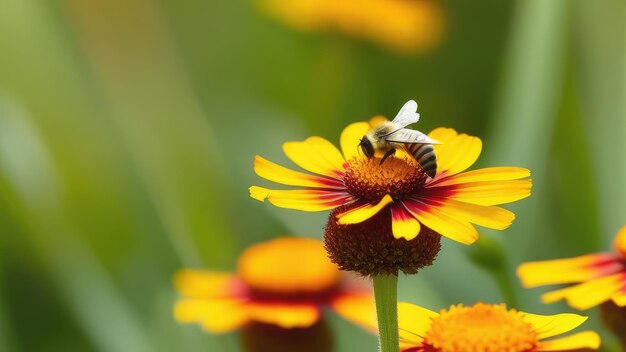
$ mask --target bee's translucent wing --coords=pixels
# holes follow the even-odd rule
[[[441,144],[440,142],[427,136],[427,135],[419,131],[403,128],[385,137],[386,142],[391,142],[411,144]]]
[[[401,128],[403,128],[418,121],[419,121],[420,116],[417,112],[417,103],[413,100],[409,100],[400,110],[396,116],[391,122]]]

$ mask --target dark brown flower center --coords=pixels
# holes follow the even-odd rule
[[[310,327],[303,328],[284,329],[273,325],[258,323],[252,323],[243,328],[240,335],[242,342],[244,352],[307,352],[334,351],[334,337],[332,331],[326,322],[323,319]]]
[[[603,324],[611,330],[620,341],[623,348],[626,348],[626,307],[620,307],[610,300],[600,305],[601,317]]]
[[[440,242],[441,236],[425,226],[421,226],[421,231],[417,237],[409,241],[403,238],[399,239],[393,237],[391,225],[391,212],[386,208],[371,218],[359,224],[347,225],[338,225],[336,219],[336,215],[358,206],[358,202],[337,208],[330,214],[324,235],[324,245],[332,262],[338,265],[340,269],[357,272],[365,276],[388,275],[395,275],[401,271],[407,274],[415,274],[420,269],[433,263],[441,247]]]
[[[391,195],[394,199],[404,199],[419,193],[423,189],[427,176],[417,162],[409,158],[399,157],[390,157],[380,164],[380,158],[373,158],[369,159],[359,158],[352,159],[348,161],[348,167],[345,172],[344,177],[344,183],[349,193],[367,202],[374,203],[379,201],[387,194]]]

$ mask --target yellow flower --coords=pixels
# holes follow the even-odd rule
[[[333,306],[336,300],[349,298],[371,297],[371,292],[358,282],[345,276],[328,259],[321,241],[306,238],[284,237],[251,246],[239,257],[237,274],[187,269],[181,270],[174,276],[174,284],[181,297],[175,305],[174,314],[177,321],[184,323],[197,323],[210,333],[222,333],[243,327],[250,323],[263,323],[286,329],[311,327],[320,320],[323,306]]]
[[[463,172],[477,160],[483,145],[479,138],[459,133],[449,128],[438,128],[429,133],[430,137],[443,143],[434,146],[438,164],[437,172],[434,178],[428,177],[411,156],[400,153],[381,164],[378,158],[368,159],[357,151],[359,140],[371,127],[370,123],[358,122],[347,126],[340,136],[341,152],[328,141],[320,137],[311,137],[301,142],[288,142],[283,144],[283,151],[294,163],[312,174],[294,171],[257,156],[254,163],[255,173],[268,180],[285,185],[304,187],[298,190],[275,190],[254,186],[250,188],[251,197],[261,201],[267,200],[275,206],[306,211],[325,211],[350,204],[349,209],[336,215],[339,226],[362,223],[380,213],[390,213],[393,236],[397,239],[413,240],[423,227],[428,227],[437,233],[462,243],[471,244],[480,236],[473,224],[500,230],[507,228],[515,218],[512,212],[497,206],[522,199],[530,195],[531,183],[529,169],[513,167],[486,168]],[[372,124],[380,123],[380,118],[376,118]]]
[[[401,348],[403,352],[499,352],[570,351],[584,348],[597,349],[600,344],[600,337],[593,331],[585,331],[562,337],[556,337],[576,328],[588,318],[574,314],[539,315],[522,312],[511,309],[507,310],[504,304],[497,305],[478,303],[472,306],[454,305],[437,313],[412,304],[401,302],[398,306],[398,314]],[[373,332],[376,332],[376,322],[373,302],[367,305],[368,298],[347,298],[337,303],[336,308],[339,314]]]
[[[524,263],[518,267],[517,273],[525,287],[534,287],[551,284],[581,283],[574,286],[547,293],[542,296],[543,303],[550,303],[560,300],[565,299],[569,305],[576,309],[583,310],[596,306],[611,299],[618,307],[626,307],[626,225],[618,233],[614,241],[615,253],[602,253],[590,254],[572,258]]]
[[[277,0],[259,0],[259,4],[271,15],[291,27],[303,31],[313,31],[336,30],[352,36],[367,39],[397,51],[407,53],[421,53],[431,50],[439,44],[443,37],[445,19],[443,10],[439,2],[430,0]]]

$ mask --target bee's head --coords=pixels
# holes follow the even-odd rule
[[[368,159],[373,157],[375,152],[372,144],[369,139],[365,136],[360,140],[359,146]]]

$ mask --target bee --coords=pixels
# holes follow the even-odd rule
[[[434,151],[433,144],[439,144],[439,142],[429,137],[425,134],[419,131],[405,128],[405,127],[418,121],[421,116],[417,112],[417,104],[414,100],[410,100],[402,107],[394,119],[390,122],[385,122],[369,130],[360,141],[359,146],[367,158],[373,158],[376,152],[385,153],[380,162],[381,165],[388,157],[393,156],[398,148],[403,148],[408,154],[412,155],[422,168],[425,173],[433,179],[437,169],[437,160]]]

